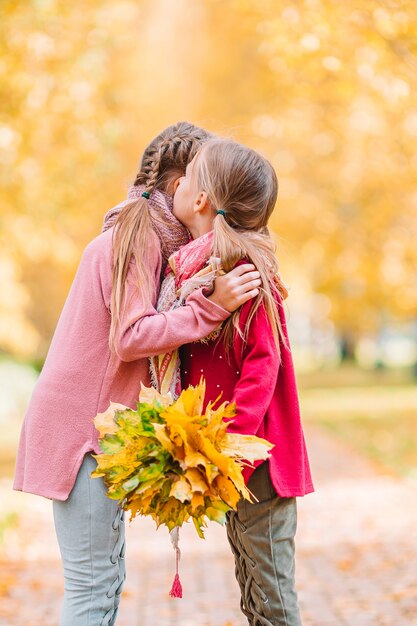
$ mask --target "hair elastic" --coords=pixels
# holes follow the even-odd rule
[[[226,217],[226,212],[223,210],[217,210],[216,213],[218,215],[220,214],[224,216],[222,217]]]
[[[150,193],[145,191],[145,192],[142,193],[141,196],[146,198],[147,199],[151,198],[150,197]]]

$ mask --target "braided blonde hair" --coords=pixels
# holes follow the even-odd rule
[[[267,225],[276,203],[278,191],[278,182],[276,174],[270,162],[254,150],[231,140],[221,139],[214,139],[207,142],[198,153],[195,163],[198,188],[206,192],[213,210],[225,212],[217,214],[214,220],[214,231],[213,254],[221,259],[222,267],[226,272],[230,271],[238,261],[245,259],[254,264],[261,276],[261,287],[252,307],[244,332],[240,332],[239,323],[240,310],[235,311],[224,324],[222,334],[227,349],[230,346],[237,331],[245,341],[253,317],[261,304],[265,307],[273,332],[278,351],[281,341],[286,345],[276,301],[287,296],[286,290],[278,275],[278,263],[275,253],[275,244],[268,230]]]
[[[111,304],[112,317],[109,338],[110,351],[115,352],[115,345],[120,328],[121,309],[125,306],[125,286],[130,262],[134,259],[136,263],[137,277],[137,287],[144,302],[150,302],[153,296],[154,278],[147,262],[147,246],[152,225],[148,202],[143,196],[125,205],[118,216],[113,235],[113,270]],[[208,132],[187,122],[180,122],[163,130],[145,149],[139,170],[134,181],[135,186],[144,185],[144,191],[149,193],[157,189],[172,193],[172,185],[175,180],[184,175],[187,164],[191,161],[204,142],[212,136]]]

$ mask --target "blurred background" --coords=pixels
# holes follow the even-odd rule
[[[281,192],[271,225],[276,236],[282,276],[290,288],[287,310],[305,423],[312,433],[321,433],[378,468],[378,472],[415,487],[417,476],[417,89],[417,6],[410,0],[352,0],[348,3],[329,0],[75,0],[68,4],[52,0],[2,1],[0,5],[0,282],[0,467],[1,473],[0,554],[17,534],[27,500],[9,490],[21,421],[85,245],[100,232],[104,213],[125,197],[145,146],[164,126],[187,119],[212,131],[245,142],[269,158],[278,172]],[[7,597],[14,579],[0,590]]]

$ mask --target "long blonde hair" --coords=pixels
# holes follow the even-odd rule
[[[281,326],[277,303],[277,294],[281,293],[277,259],[275,255],[275,244],[267,228],[268,221],[276,204],[278,189],[278,180],[275,172],[268,160],[255,151],[232,140],[214,139],[209,141],[200,149],[195,162],[195,166],[198,188],[206,192],[213,210],[225,212],[216,215],[214,222],[214,233],[213,254],[221,259],[223,270],[230,271],[241,258],[252,262],[260,273],[262,282],[260,290],[251,309],[247,323],[243,332],[239,329],[239,309],[225,323],[222,331],[226,346],[230,346],[236,331],[246,340],[251,320],[262,303],[265,308],[271,325],[278,351],[281,339],[285,345],[285,338]]]
[[[113,233],[113,268],[111,306],[112,315],[109,337],[110,351],[115,352],[115,346],[120,328],[121,313],[125,304],[125,285],[130,261],[134,257],[137,274],[137,287],[144,302],[149,302],[153,296],[154,280],[146,259],[150,230],[153,228],[147,198],[141,197],[125,205],[118,216]],[[212,136],[208,132],[187,122],[180,122],[167,128],[154,138],[144,151],[140,167],[134,182],[135,186],[144,185],[144,191],[150,193],[154,190],[167,191],[175,180],[184,175],[187,164],[191,161],[204,142]]]

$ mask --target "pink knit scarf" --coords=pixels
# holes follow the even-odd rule
[[[161,288],[158,299],[157,308],[158,312],[166,312],[184,305],[189,295],[195,290],[202,287],[212,288],[219,268],[219,260],[211,256],[212,252],[214,234],[212,230],[184,246],[171,256]],[[163,394],[170,392],[173,398],[177,398],[181,390],[180,383],[180,367],[179,350],[173,351],[150,358],[150,372],[153,385]],[[208,341],[217,337],[221,330],[220,326],[206,338],[201,341]]]
[[[187,244],[190,240],[190,236],[188,230],[175,217],[172,212],[173,206],[173,200],[171,196],[159,190],[153,190],[148,201],[153,228],[160,240],[162,257],[165,265],[171,255],[178,250],[179,247]],[[102,229],[103,232],[114,226],[122,209],[133,200],[140,198],[145,188],[143,185],[129,187],[127,199],[107,212],[104,218]]]

